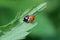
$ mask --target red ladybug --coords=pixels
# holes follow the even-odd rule
[[[34,19],[34,15],[28,15],[26,16],[25,16],[23,21],[28,22],[32,22]]]

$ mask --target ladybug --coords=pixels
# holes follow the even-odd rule
[[[34,19],[34,15],[28,15],[26,16],[25,16],[23,21],[28,22],[32,22]]]

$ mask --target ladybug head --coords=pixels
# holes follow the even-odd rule
[[[25,16],[23,21],[28,22],[29,16],[28,14],[27,16]]]

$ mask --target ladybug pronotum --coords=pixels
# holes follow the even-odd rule
[[[32,22],[34,19],[34,15],[28,15],[26,16],[25,16],[23,21],[28,22]]]

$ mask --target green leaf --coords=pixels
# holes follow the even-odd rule
[[[10,2],[8,1],[9,4],[10,4],[9,7],[13,8],[13,9],[15,9],[15,12],[16,10],[20,10],[20,8],[23,9],[23,11],[25,11],[24,13],[22,12],[22,15],[20,16],[20,13],[17,11],[16,13],[18,14],[15,18],[14,20],[11,21],[12,22],[6,23],[7,25],[3,25],[3,26],[1,26],[2,28],[1,28],[1,31],[4,35],[0,36],[0,40],[18,40],[18,39],[24,39],[30,32],[27,32],[33,28],[38,24],[37,22],[32,22],[32,23],[25,23],[25,22],[23,22],[23,17],[27,14],[30,15],[32,13],[34,14],[36,12],[41,9],[42,7],[46,6],[46,4],[43,3],[43,4],[40,5],[40,2],[42,1],[38,0],[38,3],[35,2],[35,3],[34,2],[31,5],[30,2],[29,3],[30,5],[27,4],[27,2],[25,2],[30,0],[23,1],[25,3],[19,4],[20,2],[17,2],[18,5],[17,6],[15,5],[17,3],[12,1],[11,3],[13,3],[13,5],[10,4]],[[36,8],[34,8],[32,10],[30,10],[31,6],[33,7],[33,6],[39,5]],[[25,11],[26,9],[28,7],[29,9],[28,11]],[[9,5],[6,5],[6,3],[3,4],[7,6]],[[31,2],[35,0],[32,0]],[[24,6],[26,4],[26,6]],[[19,5],[21,5],[21,6],[19,6]],[[18,18],[20,18],[19,20]],[[35,4],[33,5],[33,4]],[[41,5],[43,5],[41,6]],[[17,23],[17,22],[19,22]],[[3,26],[5,26],[3,27]],[[7,1],[6,2],[7,2]],[[40,2],[39,1],[40,1]],[[24,5],[23,5],[24,4]],[[44,4],[44,5],[43,4]],[[10,5],[11,5],[11,6]],[[28,6],[27,5],[28,5]],[[15,7],[14,6],[15,6]],[[19,7],[18,7],[19,6]],[[14,7],[14,8],[13,7]],[[18,8],[17,8],[18,7]],[[20,7],[20,8],[19,7]],[[18,8],[19,8],[19,9]],[[36,9],[36,10],[35,9]],[[18,13],[17,12],[18,12]],[[19,17],[20,16],[20,17]],[[6,20],[7,21],[7,20]],[[5,31],[6,30],[6,31]]]

